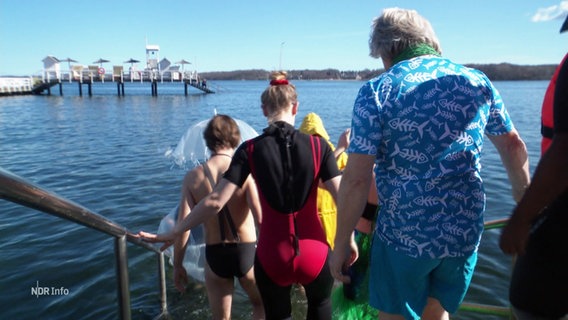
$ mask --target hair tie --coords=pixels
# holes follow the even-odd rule
[[[275,79],[270,81],[270,85],[276,86],[279,85],[288,85],[289,83],[287,79]]]

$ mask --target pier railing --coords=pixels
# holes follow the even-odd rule
[[[126,241],[156,253],[159,264],[159,277],[161,313],[160,318],[167,317],[167,304],[164,255],[161,251],[149,244],[142,241],[124,227],[109,220],[102,216],[31,183],[10,172],[0,168],[0,198],[74,222],[114,237],[115,241],[114,249],[115,253],[118,297],[120,319],[126,320],[131,318],[130,297]]]
[[[125,70],[121,67],[116,70],[116,66],[109,72],[103,68],[95,69],[87,69],[83,68],[75,70],[49,71],[43,71],[40,76],[42,82],[131,82],[151,82],[155,81],[164,82],[199,82],[199,76],[197,72],[176,70],[167,70],[163,71],[153,70]],[[97,70],[104,70],[102,73]]]
[[[32,77],[0,77],[0,95],[22,94],[31,91],[34,85]]]
[[[84,84],[88,87],[88,95],[92,97],[92,84],[97,83],[113,82],[117,84],[117,92],[118,96],[125,96],[125,83],[131,82],[142,83],[147,82],[151,84],[151,90],[152,96],[158,96],[158,83],[162,83],[167,82],[174,83],[178,82],[184,84],[184,94],[188,96],[188,87],[193,87],[207,94],[215,92],[207,87],[206,80],[199,78],[196,72],[171,71],[143,70],[144,71],[132,71],[126,72],[121,68],[110,73],[106,73],[106,69],[103,73],[97,73],[97,70],[86,69],[75,72],[64,72],[44,71],[40,77],[37,77],[34,86],[28,93],[40,94],[44,91],[51,95],[51,86],[59,85],[59,93],[63,96],[63,82],[78,83],[79,95],[82,96],[82,88]]]

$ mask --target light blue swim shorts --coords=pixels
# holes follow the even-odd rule
[[[369,288],[370,292],[369,301],[371,306],[386,313],[403,315],[407,319],[419,319],[425,307],[428,297],[434,298],[441,302],[442,307],[450,313],[456,312],[466,293],[470,283],[477,260],[477,251],[468,257],[434,259],[426,258],[412,258],[389,247],[375,235],[371,252],[371,256]]]

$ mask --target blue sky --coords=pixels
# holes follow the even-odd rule
[[[29,75],[41,72],[43,59],[49,54],[63,60],[68,57],[77,60],[79,64],[88,65],[100,58],[111,60],[104,66],[121,65],[130,58],[145,61],[145,43],[160,45],[160,57],[175,62],[184,58],[193,64],[185,67],[201,71],[226,71],[246,69],[315,69],[334,68],[342,70],[382,69],[382,61],[368,57],[368,39],[371,21],[385,8],[395,6],[414,9],[430,20],[441,42],[444,55],[459,63],[493,63],[508,62],[518,64],[554,64],[559,62],[568,50],[568,33],[559,34],[559,29],[568,12],[568,1],[552,0],[385,0],[286,0],[276,1],[244,0],[163,0],[157,1],[135,0],[100,0],[96,1],[70,0],[0,0],[0,75]]]

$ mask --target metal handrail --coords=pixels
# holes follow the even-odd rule
[[[0,198],[60,217],[88,227],[115,237],[115,254],[117,265],[118,291],[120,319],[131,319],[130,308],[130,299],[128,279],[128,269],[126,247],[126,241],[156,253],[159,261],[161,316],[167,316],[167,305],[164,254],[159,249],[141,240],[122,226],[69,200],[63,198],[27,181],[16,175],[0,167]],[[510,308],[497,306],[463,302],[459,309],[463,311],[490,314],[504,317],[511,316]],[[485,223],[485,230],[505,227],[508,219],[492,220]]]
[[[115,241],[115,248],[116,268],[118,287],[118,298],[120,318],[126,320],[131,318],[127,255],[126,246],[126,241],[156,253],[159,261],[161,315],[167,315],[167,304],[164,255],[160,250],[149,244],[142,241],[124,227],[100,215],[89,210],[82,206],[36,185],[0,167],[0,198],[74,222],[114,237]]]

